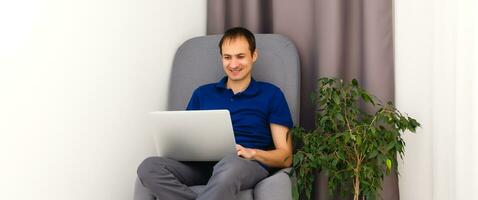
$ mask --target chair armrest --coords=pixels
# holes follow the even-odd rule
[[[289,175],[291,168],[285,168],[278,171],[274,174],[266,178],[258,183],[257,184],[254,189],[254,200],[292,200],[292,192],[291,179]]]

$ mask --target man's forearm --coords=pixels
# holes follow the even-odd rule
[[[280,149],[271,150],[267,151],[258,149],[255,149],[256,152],[253,158],[254,159],[270,167],[284,168],[289,167],[291,166],[292,162],[292,154],[287,152],[286,150]]]
[[[285,168],[291,166],[292,162],[292,140],[290,134],[287,134],[289,129],[284,126],[271,123],[271,132],[274,143],[275,149],[267,151],[258,149],[245,148],[239,144],[236,144],[237,155],[250,160],[256,160],[270,167]]]

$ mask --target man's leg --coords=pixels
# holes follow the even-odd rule
[[[241,158],[236,155],[231,155],[226,157],[216,164],[214,167],[213,173],[206,186],[203,192],[198,195],[197,200],[235,200],[239,191],[252,188],[261,180],[267,177],[269,173],[259,163]]]
[[[213,163],[209,162],[179,162],[171,159],[159,157],[151,157],[144,160],[139,167],[137,173],[142,184],[147,188],[151,190],[158,200],[168,200],[172,199],[177,200],[194,200],[198,195],[187,187],[189,186],[194,185],[202,185],[206,183],[211,174]]]

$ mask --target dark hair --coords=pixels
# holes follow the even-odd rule
[[[242,27],[235,27],[230,29],[229,29],[226,31],[225,32],[221,39],[219,43],[219,48],[221,56],[222,54],[222,46],[224,41],[229,40],[236,39],[242,37],[244,37],[247,41],[249,45],[249,49],[252,55],[256,48],[255,38],[253,33],[247,29]]]

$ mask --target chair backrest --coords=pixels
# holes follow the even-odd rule
[[[222,66],[218,45],[220,39],[223,35],[212,35],[193,38],[182,44],[177,51],[174,60],[171,74],[168,104],[168,110],[183,110],[185,109],[194,89],[204,84],[216,82],[225,76]],[[286,98],[295,124],[299,124],[300,80],[300,68],[299,57],[295,45],[286,37],[276,34],[256,34],[256,44],[259,56],[253,67],[252,76],[258,81],[262,81],[269,82],[281,88]]]

